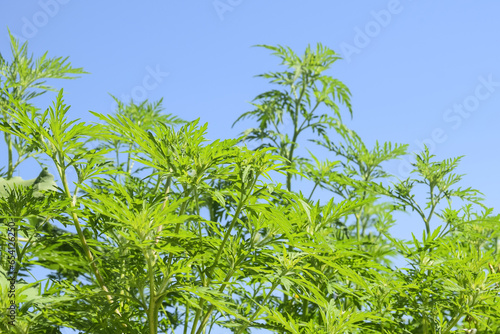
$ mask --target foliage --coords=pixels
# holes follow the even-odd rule
[[[0,54],[0,119],[10,125],[13,121],[8,111],[13,108],[14,101],[21,103],[28,103],[34,98],[55,89],[46,82],[50,79],[75,79],[76,75],[85,73],[82,68],[73,68],[66,58],[59,57],[53,58],[49,58],[47,53],[36,59],[29,55],[27,42],[21,45],[10,33],[12,59],[10,63]],[[7,179],[11,178],[16,167],[25,160],[36,155],[31,146],[21,138],[17,137],[12,138],[10,133],[4,132],[5,140],[8,152],[8,162],[6,175]],[[13,150],[17,151],[17,160],[13,161]]]
[[[350,113],[352,114],[349,89],[340,81],[324,74],[340,57],[332,50],[318,43],[315,51],[308,46],[302,58],[296,55],[290,48],[279,46],[258,45],[271,51],[282,60],[281,64],[287,66],[287,70],[280,72],[270,72],[259,76],[270,80],[271,83],[282,86],[282,90],[272,90],[258,95],[252,104],[256,109],[242,114],[234,123],[249,118],[258,118],[259,128],[251,128],[245,131],[245,140],[267,140],[260,147],[274,146],[279,150],[279,154],[287,159],[289,166],[294,167],[301,159],[295,157],[295,151],[298,146],[298,136],[308,129],[319,135],[326,135],[328,129],[334,126],[341,118],[340,107],[335,103],[336,99],[347,106]],[[287,121],[287,117],[292,121],[292,130],[289,134],[281,128]],[[334,117],[326,113],[318,114],[317,109],[323,105],[333,112]],[[286,188],[291,191],[291,182],[292,174],[290,170],[287,174]]]
[[[288,48],[265,46],[281,59],[287,70],[261,76],[283,87],[257,96],[253,111],[245,113],[238,119],[257,118],[259,125],[246,131],[240,139],[206,140],[207,125],[196,121],[187,122],[162,111],[161,102],[118,102],[117,113],[108,115],[91,112],[98,122],[91,124],[69,118],[70,107],[65,104],[63,90],[59,91],[52,105],[41,111],[28,101],[49,89],[42,78],[65,78],[84,71],[72,68],[66,59],[27,59],[26,45],[20,46],[12,39],[14,61],[9,64],[2,57],[2,124],[9,152],[6,174],[0,180],[0,284],[1,306],[4,310],[15,300],[16,317],[14,326],[6,313],[0,316],[1,333],[61,333],[62,328],[72,328],[82,333],[215,333],[224,328],[235,333],[249,333],[256,329],[279,333],[499,333],[500,296],[499,217],[483,204],[478,190],[460,188],[461,176],[454,173],[460,159],[436,161],[427,149],[416,155],[412,177],[398,181],[384,169],[383,164],[406,154],[406,145],[387,143],[368,148],[356,133],[342,123],[339,103],[351,111],[349,90],[338,80],[324,74],[339,57],[326,47],[308,48],[302,58]],[[403,241],[389,234],[391,228],[405,211],[422,221],[422,236]],[[327,150],[328,159],[298,157],[299,136],[308,129],[317,135],[312,141]],[[44,168],[36,179],[26,180],[12,175],[26,158],[35,156]],[[292,175],[301,175],[301,182],[313,182],[313,190],[308,196],[292,190]],[[50,271],[48,278],[34,281],[27,278],[40,266]],[[266,141],[253,151],[240,143],[256,139]],[[316,188],[332,194],[327,202],[314,198]],[[277,172],[287,177],[285,186],[272,180]],[[12,276],[17,285],[15,299],[8,293]],[[290,129],[284,125],[286,116],[292,120]],[[320,114],[320,105],[333,112]],[[13,148],[17,149],[18,160],[13,162]],[[419,199],[423,192],[427,197],[423,204]]]

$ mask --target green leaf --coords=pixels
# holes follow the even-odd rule
[[[48,172],[48,168],[44,168],[38,176],[38,177],[33,179],[25,180],[20,177],[14,177],[8,180],[0,177],[0,197],[7,197],[12,189],[16,187],[33,187],[34,193],[33,192],[34,197],[39,197],[43,196],[43,192],[48,191],[55,191],[57,186],[54,180],[54,176]]]

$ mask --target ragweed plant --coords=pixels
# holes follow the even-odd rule
[[[279,333],[499,333],[500,298],[499,217],[482,204],[478,190],[458,188],[461,176],[454,174],[458,158],[435,162],[427,150],[417,156],[412,177],[391,183],[382,163],[406,154],[406,145],[377,144],[370,150],[357,134],[342,125],[340,103],[350,111],[350,92],[341,82],[323,73],[339,58],[334,52],[320,45],[299,57],[289,48],[265,46],[281,58],[287,70],[263,75],[283,88],[259,95],[254,103],[255,109],[239,118],[256,117],[261,123],[238,139],[208,140],[207,125],[197,121],[185,122],[170,114],[162,114],[161,102],[118,103],[117,112],[109,115],[92,112],[95,123],[70,118],[71,107],[65,103],[62,89],[48,108],[38,109],[30,99],[48,90],[43,78],[66,78],[84,71],[71,68],[66,59],[27,58],[26,48],[12,39],[14,60],[8,63],[1,57],[1,126],[8,149],[5,172],[0,179],[0,307],[8,312],[0,314],[1,333],[60,333],[64,327],[83,333],[217,333],[223,329],[237,333],[251,333],[257,329]],[[414,212],[422,222],[422,236],[402,241],[390,234],[390,226],[401,223],[393,213],[403,210]],[[328,160],[313,156],[309,161],[295,153],[307,129],[321,136],[315,142],[328,150]],[[38,178],[13,177],[14,171],[22,172],[22,162],[35,155],[42,166]],[[296,173],[315,185],[309,195],[292,191],[292,177]],[[239,144],[244,140],[264,139],[263,146],[253,151]],[[317,187],[334,194],[327,202],[314,198]],[[36,274],[38,267],[49,271],[48,279],[27,279]],[[285,115],[291,119],[290,134],[282,129]],[[284,186],[272,180],[276,172],[286,177]],[[423,186],[428,199],[422,203],[416,186]],[[406,264],[401,269],[393,265],[394,254]],[[320,105],[334,112],[320,114]]]

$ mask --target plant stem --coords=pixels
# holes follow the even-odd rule
[[[215,308],[214,304],[210,305],[200,325],[200,326],[196,332],[196,334],[201,334],[202,332],[205,328],[207,323],[210,318],[211,314]],[[235,271],[233,266],[233,269],[228,272],[221,286],[218,291],[220,294],[224,291],[226,286],[228,285],[229,281],[234,273]],[[235,266],[237,265],[236,263]]]
[[[449,333],[452,329],[458,322],[462,316],[463,315],[461,312],[459,313],[453,317],[448,326],[443,333],[444,334]]]
[[[189,319],[189,314],[190,308],[189,303],[186,307],[185,314],[185,318],[183,334],[187,334]]]
[[[165,187],[166,187],[165,194],[165,198],[162,204],[162,210],[165,209],[167,203],[169,198],[169,194],[171,182],[171,177],[170,175],[167,179]],[[163,225],[160,225],[157,230],[157,235],[155,240],[155,244],[157,244],[159,241],[160,236],[159,235],[163,229]],[[158,183],[159,185],[159,182]]]
[[[132,149],[132,144],[129,144],[129,149],[127,161],[127,173],[130,173],[131,171],[132,166],[131,165],[131,154],[130,150]]]
[[[298,97],[295,101],[295,109],[293,114],[292,119],[294,126],[294,132],[288,157],[290,169],[293,164],[293,157],[297,139],[302,129],[298,127],[298,121],[300,104],[306,90],[308,79],[306,75],[303,79],[302,88]],[[292,174],[287,170],[287,190],[291,192],[291,182]]]
[[[242,183],[240,201],[236,210],[232,221],[229,227],[224,236],[224,238],[220,246],[217,254],[212,265],[212,271],[217,265],[223,250],[232,230],[236,224],[239,215],[249,194],[255,185],[259,176],[260,175],[256,175],[249,188],[248,195],[245,193],[245,189]],[[207,323],[214,308],[214,306],[210,305],[196,333],[197,334],[201,334]],[[234,272],[234,267],[227,275],[222,285],[218,291],[222,293],[227,285],[229,280]],[[236,266],[237,264],[233,265]],[[197,319],[194,320],[197,321]]]
[[[70,205],[72,209],[71,216],[75,226],[80,242],[85,254],[89,261],[90,266],[102,290],[106,292],[106,297],[111,305],[113,303],[113,299],[109,290],[106,286],[103,278],[100,273],[99,269],[98,269],[91,251],[84,235],[77,215],[73,209],[76,209],[76,198],[71,195],[65,170],[55,158],[54,160],[55,164],[62,181],[64,189],[66,195],[70,201]],[[121,315],[118,309],[115,309],[115,311],[120,317]]]
[[[310,201],[314,192],[317,187],[319,183],[317,182],[315,182],[315,184],[308,198],[308,201]]]
[[[355,215],[356,219],[356,226],[357,232],[356,230],[357,240],[359,244],[359,242],[361,237],[360,234],[360,214],[356,213]]]
[[[248,321],[248,322],[241,326],[239,330],[235,334],[239,334],[243,332],[255,319],[257,317],[260,315],[262,309],[262,305],[265,305],[267,301],[274,291],[279,284],[280,279],[277,279],[272,285],[270,290],[264,299],[261,304],[261,306]],[[282,277],[282,275],[279,276]]]
[[[12,139],[12,135],[9,133],[5,132],[4,135],[7,146],[8,152],[8,165],[7,176],[7,180],[11,178],[12,178],[14,170],[13,165],[13,154]]]
[[[153,250],[149,250],[147,254],[148,269],[149,275],[149,286],[150,300],[148,312],[149,332],[151,334],[157,334],[157,324],[158,318],[156,310],[157,301],[156,300],[155,278],[154,267],[154,263],[153,263],[155,255]]]
[[[218,263],[219,260],[222,253],[222,251],[228,239],[230,234],[236,223],[238,217],[242,209],[244,204],[244,200],[242,199],[238,205],[238,206],[233,219],[230,225],[224,236],[224,238],[215,258],[212,267],[215,267]]]

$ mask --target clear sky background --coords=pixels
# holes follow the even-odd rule
[[[344,119],[371,147],[376,140],[410,144],[410,151],[419,150],[424,141],[439,159],[465,155],[458,171],[467,174],[461,185],[477,188],[485,194],[487,206],[495,207],[500,199],[499,155],[500,59],[500,2],[492,0],[476,1],[449,0],[441,1],[384,0],[360,1],[233,0],[173,1],[90,1],[61,0],[15,1],[0,0],[0,51],[6,58],[10,56],[7,28],[22,41],[28,40],[30,51],[39,56],[48,51],[50,56],[69,56],[73,66],[82,67],[90,73],[77,80],[56,82],[57,87],[65,87],[66,101],[71,105],[70,117],[93,121],[88,110],[104,113],[113,112],[113,101],[108,93],[127,100],[131,98],[156,100],[163,97],[166,111],[187,120],[199,119],[209,123],[209,139],[235,137],[255,122],[230,126],[240,114],[251,109],[249,101],[269,88],[265,81],[254,76],[278,68],[279,61],[266,50],[251,47],[256,44],[285,45],[302,54],[306,46],[320,42],[338,52],[344,59],[334,64],[330,74],[344,82],[351,89],[354,116],[352,120],[346,114]],[[395,229],[396,236],[408,238],[411,232],[421,233],[422,227],[403,222]],[[401,161],[388,165],[388,170],[401,177],[407,176],[407,162]],[[26,178],[35,177],[39,171],[25,170]],[[50,99],[38,99],[38,105],[44,109]],[[5,160],[5,147],[0,147],[0,155]],[[333,160],[332,156],[321,156]]]

